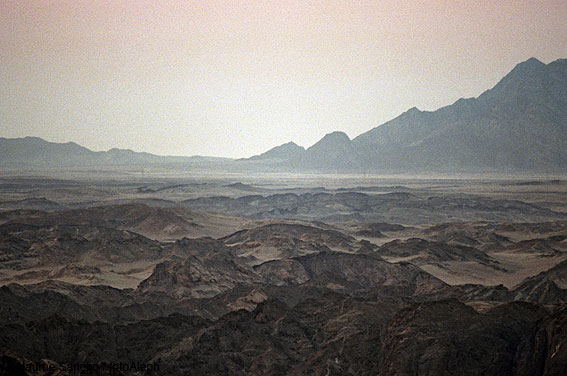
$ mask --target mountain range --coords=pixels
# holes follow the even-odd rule
[[[567,59],[557,60],[547,65],[533,58],[518,65],[491,89],[486,91],[476,98],[460,99],[453,104],[431,112],[412,108],[394,119],[370,130],[351,140],[342,132],[330,133],[302,153],[289,154],[287,167],[300,170],[410,171],[423,170],[443,171],[564,170],[567,166]]]
[[[546,64],[532,58],[519,64],[492,88],[475,98],[461,99],[450,105],[434,111],[421,111],[414,107],[399,116],[360,135],[352,140],[343,132],[334,132],[326,135],[318,142],[306,149],[292,142],[281,145],[251,158],[235,160],[209,158],[206,162],[221,163],[231,169],[329,172],[432,171],[559,171],[567,169],[567,59],[562,59]],[[21,139],[0,138],[0,166],[7,167],[29,166],[68,166],[180,164],[203,162],[203,157],[165,157],[119,149],[113,149],[106,152],[94,152],[74,143],[56,144],[32,136]]]
[[[114,148],[104,152],[96,152],[72,142],[64,143],[53,143],[38,137],[10,138],[0,138],[0,167],[87,167],[121,165],[180,165],[228,160],[224,158],[194,156],[190,157],[178,156],[160,156],[143,152],[135,152],[131,150]]]

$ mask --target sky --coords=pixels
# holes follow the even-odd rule
[[[329,132],[344,131],[351,139],[393,118],[414,106],[422,110],[433,110],[450,104],[462,97],[475,97],[493,86],[517,64],[533,56],[546,63],[567,56],[567,0],[495,0],[269,1],[187,1],[0,0],[0,137],[38,136],[53,142],[76,142],[98,152],[115,147],[166,155],[203,155],[240,158],[258,154],[290,140],[308,148]]]

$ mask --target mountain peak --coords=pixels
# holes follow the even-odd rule
[[[325,141],[330,142],[350,142],[350,139],[346,133],[340,131],[337,131],[326,134],[319,142]]]
[[[285,143],[279,146],[281,148],[303,148],[295,143],[296,142],[291,141],[286,143]]]
[[[106,152],[109,154],[135,154],[135,152],[130,149],[113,148],[109,150]]]
[[[418,115],[422,113],[422,111],[418,109],[418,108],[414,106],[406,111],[399,116],[402,117],[413,117]]]
[[[291,141],[284,144],[275,147],[259,155],[253,156],[246,159],[251,160],[279,159],[287,160],[298,154],[300,154],[305,151],[305,149]]]
[[[518,66],[520,65],[539,66],[544,66],[545,64],[536,58],[534,57],[531,58],[518,64]]]
[[[524,76],[527,75],[532,74],[541,70],[541,69],[547,65],[537,59],[533,57],[529,59],[516,65],[513,69],[505,78],[509,76],[513,76],[520,75]]]
[[[310,147],[301,155],[292,161],[295,166],[300,166],[305,169],[325,170],[326,171],[352,170],[361,166],[361,161],[352,141],[344,132],[336,131],[327,134],[315,144]]]
[[[11,138],[4,139],[9,141],[11,141],[10,140],[18,142],[22,142],[27,144],[38,145],[45,145],[50,144],[50,142],[43,139],[44,138],[33,136],[25,136],[27,137],[20,138],[16,138],[10,139]]]
[[[478,99],[485,100],[497,98],[515,98],[519,95],[523,95],[527,92],[533,92],[536,90],[546,90],[544,81],[549,78],[549,70],[547,65],[535,58],[531,58],[518,64],[503,78],[491,89],[486,91],[480,95]]]

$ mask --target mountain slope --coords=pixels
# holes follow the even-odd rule
[[[565,134],[567,127],[567,60],[558,60],[547,65],[535,59],[531,59],[518,65],[493,88],[485,92],[476,99],[461,99],[451,105],[432,112],[423,112],[413,108],[398,117],[355,138],[352,142],[364,160],[362,167],[366,169],[416,169],[449,170],[453,169],[486,170],[520,169],[524,170],[563,169],[567,166],[567,138]]]
[[[288,160],[287,167],[299,171],[505,171],[515,170],[536,171],[549,171],[566,170],[567,164],[567,58],[545,64],[533,58],[519,64],[495,86],[481,94],[478,98],[461,99],[450,105],[431,112],[413,108],[394,119],[368,131],[351,140],[343,132],[332,132],[311,147]]]
[[[87,164],[96,154],[96,153],[73,142],[61,144],[48,142],[38,137],[27,137],[14,139],[4,138],[0,138],[0,165],[6,166],[27,165],[65,165],[71,159],[78,164]]]
[[[544,304],[551,304],[567,300],[567,261],[563,261],[546,271],[542,272],[537,275],[526,278],[523,282],[516,286],[512,291],[516,299],[521,300],[535,301]]]

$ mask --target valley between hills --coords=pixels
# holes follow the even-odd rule
[[[110,375],[493,375],[565,375],[567,371],[567,219],[567,181],[560,176],[498,176],[411,177],[403,176],[268,174],[192,176],[180,171],[176,176],[122,171],[96,174],[68,172],[49,176],[5,175],[0,179],[0,293],[1,297],[0,368],[13,375],[43,375],[48,366],[54,375],[70,374],[65,365],[122,363],[159,365],[150,369],[104,369]]]

